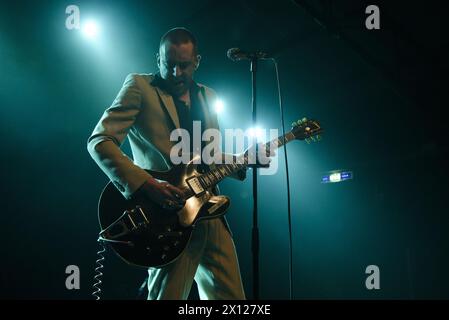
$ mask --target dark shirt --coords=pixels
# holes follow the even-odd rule
[[[172,96],[174,101],[178,116],[180,125],[180,128],[186,129],[189,132],[191,140],[193,137],[193,121],[200,121],[201,125],[201,136],[204,129],[204,117],[199,100],[200,87],[197,83],[193,81],[190,90],[190,107],[183,101],[176,97]],[[152,84],[169,93],[167,89],[165,84],[165,80],[161,78],[160,74],[156,74]]]
[[[201,106],[199,99],[200,92],[201,88],[197,83],[193,81],[190,90],[190,107],[186,105],[186,103],[178,98],[172,96],[174,101],[178,116],[180,124],[180,128],[186,129],[190,135],[190,147],[192,147],[193,135],[193,121],[200,121],[201,125],[201,136],[205,129],[204,124],[204,115],[202,111]],[[151,84],[154,85],[166,92],[169,93],[169,91],[166,86],[165,81],[158,72]],[[241,169],[237,174],[242,181],[246,175],[246,169]],[[215,194],[219,194],[218,184],[214,189]],[[201,140],[201,150],[205,147],[205,142]],[[200,165],[198,169],[200,172],[205,168]]]

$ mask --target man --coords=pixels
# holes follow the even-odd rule
[[[219,129],[216,115],[209,106],[215,99],[215,92],[209,88],[194,81],[193,76],[200,63],[196,38],[186,28],[175,28],[168,31],[161,39],[157,61],[159,73],[155,75],[141,74],[130,74],[126,79],[117,97],[101,118],[88,141],[88,150],[92,157],[124,196],[130,198],[137,193],[141,193],[164,207],[181,208],[185,202],[180,189],[166,182],[157,181],[141,168],[163,171],[171,167],[170,150],[175,143],[169,140],[171,131],[182,127],[192,135],[192,121],[201,121],[202,129],[214,128]],[[236,252],[229,228],[224,218],[203,221],[197,224],[185,252],[178,259],[166,266],[159,268],[150,268],[148,281],[149,299],[184,299],[188,297],[193,280],[198,284],[200,299],[245,299]],[[129,139],[134,162],[121,152],[120,147],[127,135]],[[239,172],[238,179],[243,180],[245,176],[245,171]]]

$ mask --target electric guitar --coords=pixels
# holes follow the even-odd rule
[[[197,222],[206,219],[213,219],[224,215],[230,205],[230,199],[222,195],[215,195],[212,189],[223,179],[248,166],[248,159],[246,154],[242,161],[230,164],[219,164],[205,172],[199,169],[199,165],[195,164],[193,159],[187,164],[176,165],[169,170],[162,172],[146,170],[152,176],[157,179],[166,181],[182,190],[186,201],[185,206],[180,210],[175,211],[166,209],[144,196],[137,196],[131,199],[125,199],[111,181],[106,185],[100,197],[98,208],[98,216],[101,229],[98,240],[108,243],[123,260],[130,264],[143,267],[161,267],[177,259],[187,246],[193,230]],[[263,146],[268,150],[271,142],[272,148],[277,148],[293,140],[306,140],[307,142],[319,140],[322,129],[318,121],[304,119],[293,123],[291,131]]]

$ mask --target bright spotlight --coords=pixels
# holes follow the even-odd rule
[[[96,22],[92,21],[87,21],[83,26],[82,30],[83,34],[86,38],[93,39],[97,36],[99,32],[99,28]]]
[[[340,182],[341,180],[341,175],[338,171],[337,173],[334,173],[329,176],[329,181],[332,182]]]
[[[256,138],[256,140],[262,140],[260,139],[264,138],[264,130],[259,127],[256,127],[248,129],[248,135],[251,137]]]
[[[224,103],[221,99],[217,99],[215,102],[214,106],[216,113],[221,113],[224,109]]]

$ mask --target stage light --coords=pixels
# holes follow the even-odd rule
[[[353,173],[349,171],[334,171],[332,172],[331,172],[322,177],[321,182],[324,183],[333,183],[340,182],[354,178],[353,177]]]
[[[221,99],[217,99],[215,102],[214,106],[215,110],[216,113],[220,113],[223,112],[224,108],[224,103]]]
[[[85,37],[89,39],[93,39],[96,38],[99,32],[99,28],[96,22],[91,20],[85,23],[82,28],[82,32]]]
[[[260,139],[264,138],[264,130],[259,127],[256,127],[248,129],[248,136],[253,137],[251,138],[256,138],[258,140],[262,140]]]
[[[329,176],[329,181],[332,182],[340,182],[341,180],[341,174],[339,173],[334,173]]]

